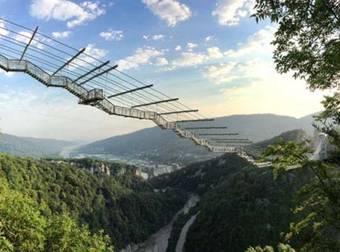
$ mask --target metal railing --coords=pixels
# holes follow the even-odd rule
[[[230,142],[224,146],[212,144],[209,140],[208,134],[199,134],[198,130],[202,129],[209,130],[227,128],[218,126],[191,127],[196,122],[214,121],[199,114],[198,110],[190,108],[178,101],[178,98],[172,98],[154,88],[152,84],[147,84],[117,69],[117,65],[102,61],[91,55],[91,49],[88,53],[86,48],[78,50],[39,32],[38,28],[31,29],[0,17],[2,24],[0,28],[0,68],[8,72],[24,72],[48,87],[62,88],[79,98],[79,103],[96,107],[111,115],[141,119],[150,120],[163,129],[172,130],[180,137],[188,139],[210,151],[219,152],[240,153],[240,147],[232,146]],[[23,28],[26,33],[22,33]]]

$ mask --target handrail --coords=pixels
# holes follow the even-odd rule
[[[139,109],[132,108],[114,105],[112,102],[105,97],[102,97],[94,102],[91,102],[87,105],[92,105],[111,115],[115,115],[120,116],[140,119],[151,120],[162,129],[166,129],[174,131],[178,136],[192,140],[196,144],[206,147],[208,150],[218,152],[235,152],[237,149],[230,147],[219,147],[210,145],[207,139],[200,138],[199,136],[191,131],[182,128],[175,122],[169,122],[160,114],[156,112],[139,110]],[[89,95],[93,95],[91,90],[89,90],[85,87],[77,84],[67,76],[51,75],[28,60],[9,59],[0,53],[0,68],[8,72],[23,72],[29,75],[48,87],[56,87],[63,88],[79,98],[81,104],[87,104],[83,102],[89,99]]]

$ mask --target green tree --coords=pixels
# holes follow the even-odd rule
[[[340,83],[340,35],[339,31],[340,25],[340,3],[336,0],[303,0],[299,1],[293,0],[256,0],[256,12],[255,16],[257,21],[268,18],[274,23],[278,23],[278,27],[273,44],[275,46],[274,57],[277,70],[281,73],[294,72],[294,76],[298,78],[306,79],[311,89],[325,89],[333,87],[339,87]]]
[[[278,23],[278,28],[275,34],[275,38],[272,43],[275,48],[273,57],[275,62],[277,71],[281,73],[286,73],[293,72],[294,77],[306,80],[310,89],[315,90],[335,89],[334,94],[326,97],[323,103],[326,110],[317,117],[322,123],[320,129],[326,133],[332,138],[339,139],[338,131],[334,130],[339,127],[340,121],[340,12],[340,2],[336,0],[256,0],[254,17],[258,21],[269,18],[274,23]]]
[[[1,181],[0,196],[0,246],[0,250],[9,251],[14,248],[20,251],[43,251],[45,238],[44,233],[46,226],[46,219],[41,214],[39,207],[29,198],[19,193],[9,189],[4,181]]]
[[[333,155],[328,160],[320,161],[310,160],[310,150],[303,144],[291,143],[281,143],[267,149],[264,156],[273,159],[274,175],[278,176],[281,171],[299,167],[310,170],[314,176],[310,182],[298,194],[299,204],[295,211],[302,219],[292,224],[290,232],[285,236],[286,240],[291,240],[294,236],[299,235],[300,247],[301,251],[340,251],[339,239],[340,231],[340,177],[339,173],[340,163],[340,137],[339,133],[340,115],[340,2],[336,0],[256,0],[254,17],[258,21],[269,18],[272,22],[277,24],[278,28],[273,43],[275,49],[273,55],[277,71],[281,73],[293,72],[294,77],[306,80],[309,88],[313,90],[335,90],[334,95],[326,96],[323,102],[324,111],[317,116],[318,123],[316,127],[321,131],[327,134],[328,138],[335,148]]]
[[[48,225],[47,232],[46,251],[57,252],[71,252],[75,251],[94,252],[105,252],[114,251],[110,244],[110,239],[108,236],[104,236],[102,232],[99,233],[99,235],[91,235],[87,227],[78,227],[72,218],[66,215],[62,215],[53,217]]]
[[[340,167],[338,163],[310,160],[310,149],[305,147],[302,143],[289,142],[271,146],[262,154],[266,157],[271,157],[275,177],[279,176],[281,172],[296,168],[309,170],[313,175],[311,180],[300,190],[297,196],[298,206],[293,211],[300,216],[299,220],[291,224],[290,230],[284,237],[286,241],[297,240],[301,251],[311,252],[326,251],[340,251],[340,242],[338,238],[340,234]]]
[[[29,197],[21,193],[9,188],[7,182],[0,178],[0,250],[5,252],[16,251],[28,252],[35,251],[70,252],[76,251],[101,252],[110,252],[114,250],[110,244],[110,239],[101,232],[98,234],[91,234],[86,226],[79,227],[73,219],[66,215],[49,215],[46,208]]]
[[[246,250],[246,252],[275,252],[275,250],[274,248],[270,246],[260,247],[256,246],[258,247],[251,247]],[[288,245],[284,244],[279,244],[277,247],[277,252],[295,252],[295,250]]]
[[[102,229],[109,236],[116,249],[121,249],[132,243],[138,243],[145,240],[148,236],[170,221],[175,213],[182,207],[186,200],[186,194],[173,190],[162,193],[156,193],[150,185],[135,175],[135,167],[121,164],[88,159],[74,160],[36,160],[29,158],[14,157],[0,153],[0,177],[6,180],[12,190],[28,196],[40,206],[45,205],[42,212],[44,216],[49,216],[49,220],[54,215],[66,214],[78,223],[86,224],[91,232],[96,233]],[[111,169],[111,177],[100,173],[92,174],[88,171],[92,166],[99,167],[103,165]],[[50,221],[46,224],[50,226]]]

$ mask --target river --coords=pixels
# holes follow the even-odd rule
[[[190,209],[196,205],[200,200],[199,196],[195,195],[191,195],[191,196],[186,203],[182,209],[178,211],[172,220],[169,224],[163,227],[155,233],[150,236],[145,242],[138,244],[129,245],[126,249],[120,250],[120,252],[166,252],[168,244],[168,240],[170,236],[172,230],[173,224],[177,216],[181,213],[188,213]],[[183,248],[187,232],[190,226],[195,220],[191,218],[188,222],[192,219],[192,223],[189,225],[186,224],[183,229],[188,228],[184,233],[182,229],[181,235],[179,240],[183,245],[180,246]],[[175,251],[177,252],[177,247]]]
[[[183,252],[184,246],[186,239],[187,234],[191,226],[195,221],[198,214],[196,214],[190,218],[184,226],[181,232],[180,236],[177,242],[176,248],[176,252]]]

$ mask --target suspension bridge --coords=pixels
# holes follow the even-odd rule
[[[236,153],[250,161],[254,161],[241,148],[251,143],[250,139],[240,138],[238,132],[228,132],[227,127],[214,125],[214,118],[207,118],[200,114],[198,110],[189,107],[180,102],[178,98],[173,98],[156,89],[153,84],[147,84],[128,74],[119,70],[119,66],[109,61],[104,61],[91,55],[91,51],[85,48],[77,49],[40,32],[38,27],[32,29],[0,17],[0,68],[8,72],[21,72],[29,75],[48,87],[62,88],[79,98],[79,104],[93,106],[111,115],[147,120],[151,120],[162,129],[171,130],[176,133],[179,137],[189,139],[196,144],[204,147],[213,152]]]

